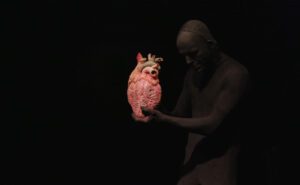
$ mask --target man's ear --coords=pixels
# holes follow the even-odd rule
[[[208,43],[209,48],[213,49],[213,50],[218,48],[218,45],[215,41],[211,40],[207,40],[207,45]]]

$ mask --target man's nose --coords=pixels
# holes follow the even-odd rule
[[[190,64],[194,61],[188,56],[186,56],[185,59],[187,64]]]

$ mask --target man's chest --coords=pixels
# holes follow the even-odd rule
[[[211,112],[222,91],[222,86],[223,88],[224,81],[221,77],[221,75],[216,73],[217,74],[212,75],[207,81],[203,80],[198,83],[205,83],[203,84],[199,84],[199,86],[195,83],[190,86],[191,103],[192,107],[192,112],[193,116],[204,116],[208,114]]]

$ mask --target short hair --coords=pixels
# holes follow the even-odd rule
[[[195,34],[198,35],[206,40],[210,40],[216,43],[217,43],[215,39],[210,32],[207,26],[204,22],[203,22],[199,20],[193,19],[185,22],[181,27],[179,31],[179,33],[182,32],[190,32]]]

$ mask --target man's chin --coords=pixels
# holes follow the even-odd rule
[[[193,66],[193,69],[197,72],[202,72],[205,68],[205,66],[201,65],[202,66],[198,65],[200,66]]]
[[[204,69],[204,67],[200,67],[202,68],[196,68],[195,70],[198,72],[202,72]]]

